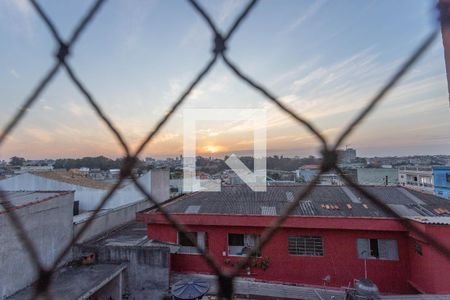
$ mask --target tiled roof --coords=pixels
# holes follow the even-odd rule
[[[32,174],[49,179],[63,182],[76,185],[92,188],[99,189],[108,189],[112,188],[113,184],[114,183],[93,180],[86,177],[80,176],[80,175],[65,171],[46,171],[42,172],[33,172]]]
[[[167,210],[172,213],[225,214],[254,215],[265,215],[280,214],[292,201],[292,195],[296,196],[306,187],[302,185],[290,186],[268,186],[266,192],[254,192],[244,184],[236,186],[223,186],[221,192],[199,192],[186,195],[166,205]],[[376,217],[392,217],[380,207],[353,188],[336,186],[316,186],[312,192],[299,203],[292,214],[297,215]],[[386,187],[364,186],[365,189],[404,217],[427,216],[450,216],[450,201],[431,195],[405,189],[401,187],[390,186]],[[196,212],[191,211],[194,206]]]

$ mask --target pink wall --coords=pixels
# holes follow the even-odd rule
[[[364,274],[364,261],[357,258],[356,238],[363,238],[397,239],[398,243],[399,261],[377,260],[367,260],[368,277],[376,283],[382,292],[405,293],[413,291],[407,282],[409,276],[408,257],[408,237],[406,232],[396,231],[377,231],[319,229],[282,228],[272,239],[262,251],[262,256],[270,258],[270,267],[265,271],[259,268],[252,268],[250,277],[262,280],[319,285],[323,284],[322,278],[327,275],[331,276],[330,285],[336,287],[347,286],[356,278],[362,278]],[[235,260],[240,258],[223,256],[223,251],[227,252],[227,233],[259,234],[263,231],[263,227],[189,225],[189,230],[194,231],[204,231],[208,233],[208,243],[210,252],[224,268],[229,267],[223,262],[228,258]],[[323,237],[324,245],[324,257],[295,256],[288,254],[288,234],[319,235]],[[178,272],[190,272],[208,273],[212,271],[200,255],[174,254],[172,258],[172,270]],[[170,225],[158,224],[149,224],[148,229],[149,238],[173,242],[177,242],[177,232]],[[203,216],[197,216],[196,223],[201,220]],[[247,276],[245,271],[240,276]]]

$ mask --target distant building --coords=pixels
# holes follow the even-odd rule
[[[357,184],[364,185],[374,185],[379,186],[398,185],[398,170],[391,168],[360,168],[356,169]]]
[[[296,172],[296,177],[297,181],[306,183],[311,182],[314,178],[320,171],[320,165],[311,164],[309,165],[305,165],[299,168]]]
[[[344,184],[344,182],[340,176],[333,171],[329,172],[327,172],[320,175],[318,184],[321,185],[337,185],[339,186]]]
[[[337,150],[338,157],[339,161],[345,163],[349,163],[356,159],[356,150],[352,148],[347,148],[344,150]]]
[[[72,221],[74,194],[73,192],[5,192],[19,218],[24,221],[22,224],[29,237],[34,241],[34,245],[41,262],[44,266],[50,266],[65,246],[69,243],[73,236],[73,228]],[[37,279],[38,275],[34,269],[34,265],[22,243],[18,237],[15,228],[11,223],[4,208],[0,205],[0,300],[13,294],[29,285]],[[68,262],[65,259],[63,263]]]
[[[432,171],[431,167],[403,167],[398,169],[398,180],[400,185],[408,188],[417,190],[429,193],[434,193],[434,183]]]
[[[321,171],[320,165],[310,164],[312,165],[305,165],[301,167],[295,171],[296,179],[297,182],[306,183],[313,181],[315,177]],[[318,182],[319,185],[343,185],[343,180],[333,171],[329,171],[331,172],[326,172],[320,175]]]
[[[252,281],[321,286],[327,277],[327,286],[339,288],[367,275],[380,289],[382,293],[450,293],[450,261],[430,244],[425,242],[403,226],[402,222],[354,189],[346,186],[316,186],[314,190],[302,200],[260,252],[254,258],[252,263],[241,271],[238,276]],[[268,186],[267,192],[253,192],[245,185],[222,187],[221,192],[199,192],[183,196],[175,201],[165,204],[167,210],[177,215],[177,220],[188,228],[188,234],[177,231],[158,209],[137,213],[137,220],[147,224],[148,239],[178,244],[181,248],[171,255],[169,264],[172,273],[215,274],[186,236],[189,235],[212,256],[223,270],[230,270],[258,241],[264,231],[296,197],[305,186]],[[450,202],[437,197],[398,187],[365,187],[368,191],[405,218],[409,220],[450,247]]]
[[[432,169],[433,176],[434,180],[434,187],[435,195],[445,198],[450,200],[450,166],[434,166]]]

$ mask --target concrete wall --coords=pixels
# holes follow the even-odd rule
[[[95,209],[102,199],[108,192],[108,190],[91,188],[50,179],[29,173],[18,175],[0,181],[0,185],[3,190],[14,191],[50,191],[61,190],[76,191],[75,196],[75,201],[79,201],[80,205],[80,210],[86,211]],[[163,201],[168,199],[170,190],[169,185],[169,172],[164,170],[152,170],[139,178],[138,181],[146,187],[148,192],[155,196],[158,201]],[[103,208],[105,209],[118,207],[144,199],[142,194],[133,184],[129,184],[115,191]]]
[[[151,205],[150,201],[145,200],[133,203],[112,209],[99,212],[91,224],[81,237],[78,243],[81,243],[100,235],[114,228],[121,226],[134,220],[137,212],[149,208]],[[91,216],[90,211],[73,217],[74,235],[77,234],[84,224],[88,221]]]
[[[122,291],[123,282],[122,273],[118,275],[108,283],[99,290],[92,295],[90,299],[103,300],[120,300],[122,299],[123,289]]]
[[[387,185],[398,185],[398,170],[390,168],[361,168],[357,170],[357,179],[359,184],[364,185],[386,185],[386,175],[388,179]]]
[[[15,210],[22,222],[36,249],[41,261],[45,266],[49,266],[60,252],[72,239],[73,233],[72,215],[73,211],[73,201],[74,197],[73,193],[67,193],[54,198],[35,204],[22,207]],[[0,299],[4,299],[5,297],[14,293],[30,284],[37,279],[37,275],[34,269],[34,266],[16,233],[6,213],[0,213]]]
[[[162,299],[162,295],[165,293],[169,286],[169,275],[170,255],[168,247],[141,247],[97,246],[83,246],[81,245],[74,248],[75,255],[80,257],[83,253],[90,252],[95,252],[99,263],[118,262],[127,263],[127,268],[124,274],[123,283],[124,298],[129,299]]]
[[[170,172],[166,170],[152,170],[146,174],[150,174],[150,185],[151,189],[149,191],[155,199],[159,202],[161,202],[169,199],[170,195],[170,183],[169,185],[170,177]]]

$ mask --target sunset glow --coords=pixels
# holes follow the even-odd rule
[[[226,150],[225,147],[218,145],[208,145],[200,148],[200,153],[205,154],[213,154],[220,153]]]
[[[282,6],[276,1],[262,1],[227,46],[232,60],[250,77],[264,86],[285,105],[307,120],[331,142],[343,131],[346,125],[370,100],[432,27],[430,10],[434,9],[433,1],[391,1],[381,2],[349,1],[344,4],[333,1],[286,1]],[[131,5],[126,1],[113,1],[87,29],[71,54],[73,67],[99,105],[132,149],[136,149],[190,83],[208,57],[211,45],[211,32],[184,1],[137,1]],[[442,41],[438,39],[431,48],[344,143],[359,149],[361,155],[446,154],[450,148],[448,96]],[[48,85],[20,123],[10,134],[0,150],[0,159],[8,159],[15,155],[31,158],[102,156],[119,157],[125,154],[118,142],[70,80],[61,71]],[[184,100],[182,106],[143,151],[142,156],[176,156],[183,153],[182,110],[196,108],[238,109],[242,108],[267,109],[267,152],[292,156],[320,155],[320,142],[288,115],[239,79],[219,61]],[[5,45],[0,62],[0,83],[1,97],[0,128],[4,128],[23,103],[55,58],[53,45],[48,42],[48,30],[32,9],[28,1],[0,0],[0,45]],[[200,122],[197,126],[197,149],[200,154],[218,155],[253,151],[253,129],[250,123],[211,122],[205,125]],[[67,0],[70,4],[58,1],[47,4],[57,27],[68,33],[77,19],[85,13],[87,2]],[[217,20],[219,29],[225,32],[247,1],[204,1],[205,9]],[[177,18],[169,18],[176,10]],[[258,38],[264,31],[264,39]],[[380,26],[390,30],[379,30]]]

